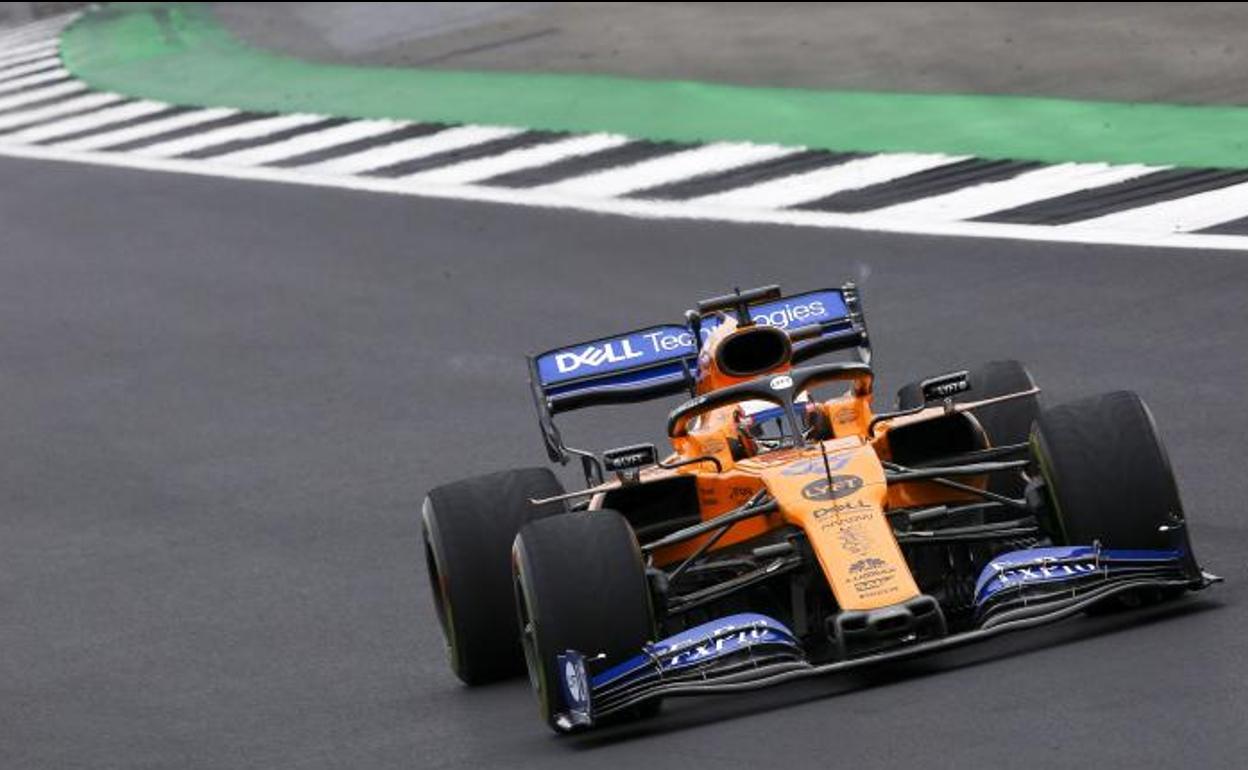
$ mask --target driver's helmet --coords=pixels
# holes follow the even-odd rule
[[[788,423],[784,416],[783,408],[774,402],[758,399],[741,401],[737,406],[736,421],[740,431],[742,447],[748,457],[760,452],[768,451],[792,444],[794,439],[789,433]],[[812,411],[804,407],[813,405],[807,393],[800,393],[794,401],[798,408],[799,415],[805,419]],[[810,426],[803,424],[803,430]]]

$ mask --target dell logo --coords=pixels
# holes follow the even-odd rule
[[[597,367],[607,363],[617,363],[631,359],[640,358],[643,354],[634,350],[629,339],[608,342],[602,345],[589,345],[578,353],[574,351],[556,353],[555,358],[556,367],[561,374],[572,372],[584,366]]]

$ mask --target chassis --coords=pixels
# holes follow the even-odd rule
[[[955,646],[1065,618],[1090,608],[1161,600],[1215,582],[1194,560],[1174,479],[1146,406],[1126,391],[1042,411],[1031,375],[1015,361],[930,378],[902,389],[897,410],[874,412],[870,343],[858,290],[852,284],[784,298],[774,286],[702,301],[681,326],[661,326],[551,351],[528,359],[543,441],[553,462],[581,461],[586,488],[564,493],[548,472],[500,473],[431,491],[422,519],[433,594],[456,673],[469,684],[511,674],[522,650],[545,720],[560,733],[654,710],[663,697],[754,689]],[[685,392],[690,396],[666,421],[673,452],[662,458],[651,443],[594,453],[568,447],[554,423],[556,413],[594,405],[648,400]],[[854,360],[802,365],[815,357],[843,351]]]

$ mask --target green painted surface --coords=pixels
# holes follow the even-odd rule
[[[97,88],[176,103],[361,117],[505,125],[580,132],[606,131],[659,140],[732,140],[779,143],[847,151],[918,151],[1046,161],[1098,161],[1248,168],[1248,108],[1081,101],[1025,97],[800,90],[584,75],[479,72],[356,67],[308,62],[251,48],[230,35],[202,4],[134,3],[92,9],[62,35],[62,53],[69,70]]]

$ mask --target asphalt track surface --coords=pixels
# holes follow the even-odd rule
[[[5,436],[0,475],[0,767],[15,768],[874,767],[1242,767],[1248,747],[1248,626],[1243,611],[1247,571],[1244,383],[1248,381],[1248,260],[1241,254],[969,240],[612,217],[0,158],[0,435]],[[524,681],[466,691],[445,667],[418,546],[417,506],[428,487],[460,476],[539,460],[540,446],[525,382],[522,352],[677,318],[693,300],[731,288],[777,281],[791,291],[850,279],[863,282],[884,400],[904,379],[998,356],[1028,360],[1051,402],[1108,389],[1133,386],[1150,402],[1174,457],[1201,562],[1229,581],[1206,594],[1142,614],[1085,619],[900,666],[737,697],[671,702],[659,719],[570,739],[554,738],[539,721]],[[640,438],[631,425],[659,425],[666,403],[568,419],[565,433],[599,447]]]

